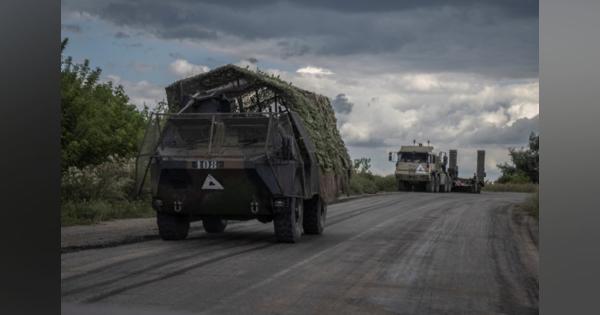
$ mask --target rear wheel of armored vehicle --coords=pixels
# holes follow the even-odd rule
[[[294,198],[288,198],[286,204],[282,209],[278,209],[273,221],[274,221],[274,228],[277,240],[280,242],[294,243],[298,241],[302,234],[303,216],[303,204],[302,199]]]
[[[311,234],[318,235],[322,234],[324,229],[326,217],[327,205],[322,201],[320,197],[315,198],[311,199],[304,202],[303,217],[303,228],[305,234]]]
[[[163,213],[158,212],[157,215],[157,223],[160,237],[164,240],[181,240],[186,238],[188,234],[189,230],[190,222],[188,217],[179,215]]]
[[[207,233],[220,233],[224,231],[227,225],[227,220],[226,220],[219,218],[206,218],[202,220],[202,222],[204,229]]]

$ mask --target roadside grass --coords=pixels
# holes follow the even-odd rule
[[[150,196],[146,193],[142,198],[138,198],[132,194],[134,187],[134,172],[135,168],[132,159],[125,159],[111,158],[107,161],[96,166],[87,166],[82,168],[70,167],[62,173],[61,186],[61,226],[93,224],[102,221],[127,218],[152,217],[155,211],[151,208]]]
[[[90,201],[64,201],[61,207],[61,226],[83,225],[87,225],[109,220],[131,218],[153,217],[154,212],[148,200],[139,200],[127,201],[111,202],[104,200],[92,200]]]
[[[350,180],[350,195],[370,194],[374,194],[378,192],[397,191],[394,175],[388,175],[384,176],[376,175],[368,173],[357,173],[353,174]]]
[[[538,185],[533,183],[493,183],[487,184],[482,188],[483,191],[498,192],[525,192],[532,193],[538,191]]]
[[[521,209],[528,213],[530,215],[539,220],[539,191],[537,188],[536,191],[533,193],[531,195],[525,202],[520,205]]]

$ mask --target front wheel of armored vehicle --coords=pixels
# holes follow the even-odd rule
[[[326,218],[327,205],[318,197],[311,199],[304,202],[303,228],[305,234],[311,234],[318,235],[322,234],[324,229]]]
[[[406,183],[402,181],[398,181],[397,183],[398,191],[408,191],[409,189],[408,190],[409,186]]]
[[[190,223],[189,218],[184,216],[157,212],[157,223],[160,237],[164,240],[181,240],[186,238],[188,234],[189,230]]]
[[[219,218],[206,218],[202,220],[202,222],[204,229],[207,233],[222,233],[225,229],[227,225],[227,220],[226,220]]]
[[[274,228],[276,237],[279,242],[293,243],[298,242],[302,234],[303,216],[303,204],[302,199],[294,198],[287,198],[286,202],[281,208],[277,209],[274,219]]]

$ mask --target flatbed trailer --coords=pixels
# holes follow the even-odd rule
[[[485,184],[484,179],[486,175],[485,170],[485,150],[477,150],[477,169],[475,174],[470,178],[462,178],[458,177],[457,154],[457,150],[449,150],[449,172],[452,179],[452,192],[457,192],[480,193],[482,188]]]

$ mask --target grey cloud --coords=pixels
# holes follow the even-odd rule
[[[352,110],[354,104],[350,102],[345,94],[338,94],[331,102],[335,112],[338,113],[345,114],[349,114]]]
[[[514,145],[526,143],[529,135],[532,132],[539,132],[539,115],[537,115],[531,119],[523,118],[517,120],[510,126],[499,127],[491,126],[485,126],[477,130],[465,139],[468,143],[480,145],[492,144],[499,145]]]
[[[81,33],[82,30],[80,26],[75,24],[62,24],[61,27],[64,30],[74,33]]]
[[[348,140],[344,140],[345,144],[349,146],[365,148],[376,148],[381,147],[386,145],[383,139],[377,138],[371,138],[364,140],[352,139]]]
[[[130,38],[131,36],[128,34],[124,32],[120,31],[114,34],[114,36],[115,38],[120,39]]]
[[[311,48],[307,44],[303,44],[297,41],[291,41],[283,40],[285,41],[280,41],[276,44],[281,48],[281,55],[284,59],[287,58],[297,56],[301,56],[305,55],[311,51]]]
[[[184,59],[183,55],[177,52],[171,52],[168,54],[171,58],[178,59]]]
[[[108,3],[90,2],[83,4],[66,0],[65,8],[81,9],[114,23],[143,29],[165,38],[210,41],[215,45],[223,44],[224,36],[235,36],[249,43],[259,40],[275,40],[278,46],[270,53],[279,58],[301,57],[308,59],[317,56],[328,58],[339,56],[377,56],[372,68],[383,69],[400,68],[404,70],[470,72],[501,77],[536,77],[538,73],[538,1],[460,1],[449,3],[442,1],[287,1],[263,0],[250,4],[246,1],[221,2],[213,1],[196,2],[188,1],[159,2],[155,1],[132,1],[114,0]]]

